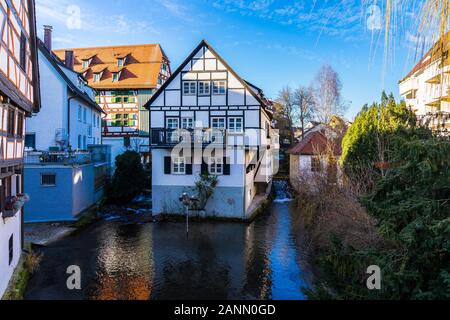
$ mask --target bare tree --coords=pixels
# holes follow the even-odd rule
[[[298,117],[301,124],[302,136],[304,138],[305,130],[305,123],[313,118],[314,114],[315,99],[314,95],[314,91],[312,87],[299,86],[295,91],[293,99],[296,106],[298,110]]]
[[[343,116],[347,107],[343,101],[341,93],[342,85],[339,75],[330,65],[324,65],[318,73],[313,83],[315,100],[315,115],[318,121],[325,123],[329,123],[333,115]]]
[[[297,112],[292,89],[288,85],[281,90],[277,99],[277,103],[279,104],[280,108],[279,112],[284,119],[286,119],[287,125],[290,132],[294,133],[294,125],[298,117],[298,112]]]

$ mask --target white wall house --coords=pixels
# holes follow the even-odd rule
[[[337,182],[342,183],[343,179],[342,175],[342,171],[338,163],[339,163],[342,154],[341,143],[341,139],[335,137],[332,131],[328,129],[323,125],[319,126],[323,128],[319,130],[311,130],[306,133],[304,138],[288,152],[290,156],[290,178],[292,185],[297,186],[308,181],[313,181],[316,176],[328,176],[328,178],[335,178]],[[331,152],[334,158],[334,170],[330,171],[331,168],[329,158]],[[331,134],[334,138],[329,138]]]
[[[272,108],[260,89],[241,79],[207,42],[202,41],[149,102],[146,107],[150,109],[150,124],[152,155],[153,215],[183,213],[183,209],[179,202],[179,198],[184,191],[196,197],[194,187],[202,174],[217,175],[219,182],[205,209],[206,215],[212,216],[241,219],[248,219],[253,201],[258,194],[264,194],[271,184],[274,167],[273,159],[275,134],[272,128]],[[180,153],[177,146],[183,149]]]
[[[66,52],[66,62],[62,63],[51,51],[50,44],[50,30],[46,29],[46,42],[38,41],[41,96],[42,111],[27,121],[25,164],[25,191],[30,197],[24,219],[26,223],[31,222],[48,222],[77,220],[79,216],[100,200],[103,196],[105,177],[108,171],[107,150],[102,145],[102,109],[95,101],[95,91],[89,86],[82,76],[73,70],[73,51]]]
[[[441,135],[450,136],[450,62],[449,53],[450,33],[445,36],[443,41],[446,52],[439,51],[440,42],[434,46],[399,84],[400,92],[406,103],[418,117],[421,123],[428,126],[435,132]]]
[[[98,145],[102,143],[102,109],[95,103],[95,91],[87,85],[85,80],[68,65],[62,64],[48,49],[43,42],[39,40],[39,64],[42,107],[44,111],[27,120],[26,147],[28,151],[66,150],[69,146],[74,150],[87,150],[89,145]]]

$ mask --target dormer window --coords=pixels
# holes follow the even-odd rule
[[[113,74],[112,72],[112,81],[114,82],[118,82],[119,80],[119,74],[118,72],[114,72]]]
[[[82,62],[82,66],[83,70],[89,68],[90,64],[90,60],[83,60]]]
[[[118,61],[118,67],[121,68],[125,65],[125,58],[119,58]]]
[[[102,74],[103,73],[94,73],[94,82],[100,82]]]

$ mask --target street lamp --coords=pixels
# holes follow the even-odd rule
[[[192,197],[187,194],[188,193],[183,193],[179,200],[183,205],[185,209],[186,219],[186,230],[187,238],[189,238],[189,211],[192,206],[199,201],[198,199],[193,196]]]

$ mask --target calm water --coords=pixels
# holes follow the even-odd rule
[[[262,215],[252,225],[229,223],[192,223],[190,227],[190,239],[186,239],[185,227],[183,223],[160,223],[140,225],[109,221],[101,222],[81,232],[42,250],[44,258],[39,269],[30,281],[26,294],[26,299],[224,299],[304,299],[301,288],[309,283],[308,271],[303,262],[300,234],[292,228],[294,216],[290,211],[290,206],[285,193],[278,190],[277,200],[266,214]],[[66,287],[66,268],[71,265],[78,265],[82,271],[82,291],[69,291]]]

